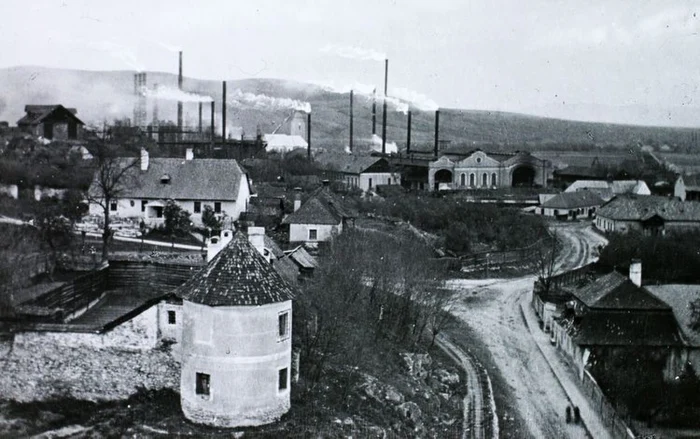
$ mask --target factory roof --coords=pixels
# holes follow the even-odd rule
[[[294,299],[294,292],[288,284],[266,259],[259,253],[242,233],[236,233],[231,242],[227,245],[203,268],[176,290],[176,294],[188,301],[209,306],[256,306],[287,301]]]
[[[308,148],[308,142],[298,135],[274,134],[264,134],[264,140],[267,144],[267,150],[282,152],[290,151],[297,148]]]

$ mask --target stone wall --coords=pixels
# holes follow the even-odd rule
[[[180,366],[171,346],[159,342],[157,329],[158,307],[153,306],[134,318],[103,334],[70,332],[21,332],[0,341],[0,364],[3,372],[0,378],[0,396],[22,402],[67,397],[93,401],[123,399],[136,392],[137,388],[155,389],[168,388],[179,391]]]

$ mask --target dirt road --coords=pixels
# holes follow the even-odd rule
[[[508,382],[512,395],[517,401],[517,407],[533,438],[583,438],[588,437],[583,427],[565,422],[565,409],[568,403],[568,399],[528,331],[521,313],[520,303],[523,298],[527,297],[532,289],[535,275],[509,280],[488,279],[484,280],[454,280],[449,282],[449,286],[459,292],[462,298],[452,312],[470,326],[488,347],[501,374]],[[571,224],[557,224],[554,228],[565,245],[557,264],[557,271],[565,271],[590,262],[597,257],[597,247],[606,241],[591,230],[589,224],[575,223]]]

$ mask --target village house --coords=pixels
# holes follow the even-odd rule
[[[67,108],[61,105],[26,105],[25,110],[26,114],[17,123],[18,127],[23,131],[31,134],[34,136],[52,140],[78,140],[82,138],[82,132],[84,124],[76,115],[78,111],[74,108]]]
[[[624,194],[645,195],[651,195],[651,191],[645,182],[641,180],[577,180],[565,189],[565,193],[587,191],[595,193],[605,201],[607,202],[615,196]]]
[[[700,227],[700,202],[684,202],[677,199],[659,196],[620,195],[613,199],[598,210],[595,224],[598,229],[605,232],[614,232],[625,233],[629,231],[637,231],[652,235],[664,234],[670,232],[696,229]]]
[[[537,211],[541,215],[554,217],[560,220],[586,218],[593,218],[598,208],[604,204],[604,200],[594,192],[584,191],[577,192],[564,192],[549,198],[543,202]]]
[[[326,176],[334,181],[339,181],[344,183],[347,187],[354,188],[358,188],[364,192],[373,191],[379,186],[386,185],[401,185],[401,174],[396,170],[392,168],[389,162],[386,158],[370,156],[324,152],[315,156],[316,161],[326,173]]]
[[[332,193],[328,186],[324,185],[313,192],[303,204],[299,198],[294,200],[294,212],[285,217],[282,223],[289,226],[289,243],[305,243],[314,244],[329,241],[332,237],[341,233],[346,228],[353,225],[357,215],[350,209],[346,207],[344,201],[337,195]]]
[[[559,317],[551,319],[552,340],[573,363],[581,375],[593,360],[611,367],[617,357],[628,355],[641,355],[659,360],[664,365],[663,372],[666,380],[673,380],[685,367],[684,359],[685,343],[684,338],[670,306],[660,300],[641,285],[641,263],[636,261],[631,264],[629,278],[614,270],[601,276],[579,278],[577,282],[559,286],[559,294],[568,296],[564,310]]]
[[[682,201],[700,201],[700,173],[695,175],[679,175],[674,185],[674,197],[678,198]]]
[[[517,152],[513,154],[497,153],[487,153],[479,149],[470,153],[465,157],[453,154],[445,154],[435,161],[429,163],[428,189],[432,191],[442,190],[489,189],[524,186],[546,186],[548,179],[551,174],[551,163],[526,152]]]
[[[148,225],[157,225],[164,222],[163,211],[170,199],[190,213],[192,222],[198,225],[202,225],[202,215],[206,206],[210,206],[218,217],[225,216],[233,221],[238,220],[241,214],[247,210],[251,193],[249,180],[246,174],[234,159],[195,159],[192,150],[188,148],[185,159],[169,158],[150,158],[146,150],[142,149],[140,159],[121,158],[120,166],[127,167],[131,166],[122,182],[124,188],[119,198],[110,201],[109,213],[115,217],[141,219]],[[96,200],[102,199],[99,187],[94,180],[89,190],[91,200],[88,211],[92,215],[103,215],[103,208]]]

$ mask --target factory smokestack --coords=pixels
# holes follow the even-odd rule
[[[434,151],[434,155],[436,159],[438,157],[439,143],[439,117],[440,113],[437,109],[435,112],[435,136]]]
[[[353,104],[354,92],[352,89],[350,92],[350,115],[349,136],[349,150],[352,151],[353,149],[353,135],[354,123],[353,116],[354,118],[353,109]]]
[[[311,158],[311,113],[309,112],[307,116],[307,156],[310,161]]]
[[[383,114],[382,137],[382,154],[386,154],[386,135],[387,113],[387,108],[388,86],[388,59],[385,59],[385,72],[384,91]]]
[[[154,126],[158,126],[159,124],[159,115],[158,100],[159,99],[156,98],[152,99],[153,103],[152,125]],[[154,83],[154,91],[156,92],[156,96],[158,91],[159,85],[157,82],[155,85]]]
[[[215,140],[215,101],[212,100],[211,105],[210,117],[211,117],[210,125],[211,141],[213,147]]]
[[[412,113],[409,109],[407,116],[407,134],[406,153],[410,155],[411,137],[411,129],[412,117]]]
[[[373,91],[372,113],[372,136],[376,135],[376,87]]]
[[[198,104],[198,129],[199,133],[203,133],[203,103],[200,101]]]
[[[226,133],[226,105],[227,93],[226,89],[227,85],[226,81],[223,81],[222,86],[222,134],[223,142],[225,145],[227,136]]]
[[[178,141],[181,140],[183,125],[183,105],[182,101],[178,101],[177,108],[177,117],[178,137]],[[183,78],[183,72],[182,51],[179,51],[179,56],[178,79],[178,89],[182,92]]]

